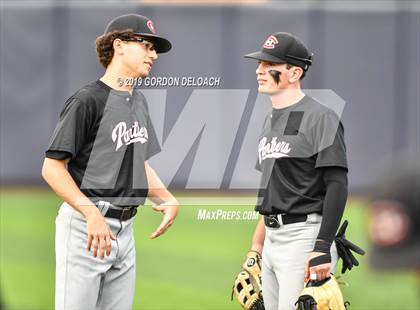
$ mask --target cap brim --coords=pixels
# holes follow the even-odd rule
[[[245,58],[249,58],[258,60],[281,64],[286,63],[286,61],[279,58],[271,55],[267,53],[261,51],[257,51],[259,52],[256,52],[244,55]]]
[[[172,45],[169,40],[159,36],[147,33],[134,33],[143,37],[147,37],[152,38],[155,44],[155,49],[157,53],[165,53],[172,49]]]

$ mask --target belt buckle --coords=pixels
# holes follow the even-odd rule
[[[120,211],[122,211],[120,216],[120,220],[123,221],[130,219],[132,214],[132,211],[130,207],[125,207]]]
[[[272,228],[279,228],[281,226],[277,215],[268,215],[268,226]]]

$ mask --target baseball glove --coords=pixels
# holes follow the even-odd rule
[[[261,257],[259,253],[255,251],[249,251],[246,256],[245,260],[242,266],[242,269],[236,278],[232,290],[231,301],[234,295],[243,308],[247,310],[264,310],[264,306],[262,294],[261,269]]]
[[[335,277],[331,275],[331,277],[321,281],[310,281],[307,283],[295,305],[297,306],[297,310],[346,310],[348,302],[344,303],[343,296],[340,289]]]

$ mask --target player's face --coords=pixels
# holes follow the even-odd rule
[[[273,95],[277,93],[283,89],[289,88],[290,83],[289,74],[289,70],[286,64],[278,64],[264,61],[260,61],[256,71],[257,77],[258,86],[258,90],[260,93],[264,93],[269,95]],[[278,83],[275,79],[270,73],[270,71],[276,71],[280,73]]]
[[[153,43],[144,38],[138,37],[132,41],[124,41],[124,53],[123,62],[130,76],[135,77],[139,77],[143,78],[149,75],[151,69],[155,61],[158,57]]]

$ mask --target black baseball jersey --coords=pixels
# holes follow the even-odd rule
[[[255,209],[262,214],[278,214],[282,213],[295,214],[308,214],[313,212],[322,213],[323,201],[326,192],[326,188],[323,179],[322,167],[341,167],[347,169],[346,150],[344,140],[344,128],[336,113],[309,96],[305,96],[302,100],[291,106],[280,109],[275,109],[266,117],[259,140],[258,157],[256,167],[262,174],[259,192],[259,201]]]
[[[97,80],[83,87],[67,100],[46,152],[46,157],[60,160],[70,158],[68,165],[68,171],[83,193],[93,201],[106,200],[116,205],[133,206],[143,204],[148,192],[147,178],[144,163],[149,158],[160,151],[160,146],[150,118],[147,103],[143,94],[138,90],[134,90],[132,94],[126,91],[119,91],[112,89],[101,81]]]

